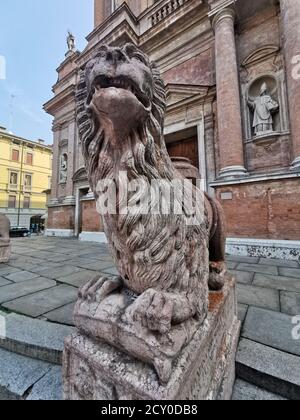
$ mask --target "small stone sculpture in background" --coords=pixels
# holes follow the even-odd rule
[[[11,253],[10,232],[10,222],[7,216],[3,214],[0,213],[0,263],[6,263],[9,261]]]
[[[74,35],[69,31],[68,30],[67,42],[68,48],[68,52],[75,52],[76,48],[75,39]]]

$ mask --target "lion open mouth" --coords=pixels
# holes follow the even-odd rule
[[[148,108],[150,105],[150,100],[146,93],[144,93],[136,83],[128,77],[118,77],[114,78],[108,77],[104,75],[100,75],[95,78],[92,84],[90,99],[91,101],[94,94],[104,89],[114,88],[118,89],[122,89],[132,93],[143,106],[144,108]]]

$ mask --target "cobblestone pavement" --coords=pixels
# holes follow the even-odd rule
[[[237,371],[241,379],[249,380],[249,373],[256,371],[268,377],[273,375],[276,379],[270,388],[275,394],[279,379],[285,385],[289,380],[292,398],[295,388],[300,394],[300,341],[292,334],[295,329],[293,317],[300,314],[300,266],[298,262],[244,257],[228,256],[228,265],[230,270],[237,278],[237,286],[239,317],[243,324],[237,360]],[[73,325],[72,314],[77,295],[78,288],[95,276],[118,274],[105,244],[85,243],[72,239],[33,237],[13,240],[12,257],[8,264],[0,264],[0,313],[13,312],[33,318],[42,319],[58,324]],[[234,399],[263,398],[262,393],[243,381],[238,381],[235,390]],[[270,394],[264,394],[265,399],[270,399]],[[256,380],[250,378],[250,382],[256,384]]]

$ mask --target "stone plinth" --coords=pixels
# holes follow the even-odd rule
[[[163,383],[159,378],[153,364],[143,362],[131,356],[128,348],[123,347],[124,352],[103,340],[93,339],[79,332],[75,334],[66,340],[64,354],[64,398],[69,400],[203,400],[230,399],[235,378],[235,357],[239,335],[240,325],[237,319],[237,310],[234,279],[229,275],[224,288],[221,292],[210,292],[210,303],[209,314],[205,322],[196,332],[189,344],[170,356],[170,361],[172,366],[171,375],[167,383]],[[122,347],[122,335],[126,336],[126,332],[121,321],[113,320],[103,331],[104,336],[111,334],[111,341],[118,340],[118,348]]]
[[[11,244],[9,239],[1,239],[0,237],[0,263],[6,263],[9,261],[11,254]]]

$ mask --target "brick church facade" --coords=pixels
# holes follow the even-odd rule
[[[53,88],[54,96],[45,106],[45,110],[53,116],[54,148],[52,187],[48,213],[48,235],[77,236],[83,240],[104,240],[100,218],[97,213],[93,195],[89,189],[76,126],[75,91],[79,68],[84,65],[102,43],[117,45],[132,42],[136,44],[158,63],[167,91],[167,109],[165,127],[165,137],[170,155],[174,157],[187,157],[198,167],[209,193],[215,194],[225,208],[228,224],[229,250],[244,253],[262,252],[265,256],[288,257],[299,253],[300,245],[300,120],[300,1],[290,0],[130,0],[125,1],[95,0],[95,28],[87,38],[88,43],[84,51],[70,50],[58,69],[58,81]]]

